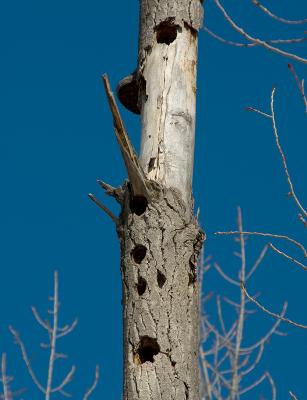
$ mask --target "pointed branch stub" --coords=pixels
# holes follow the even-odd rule
[[[105,73],[102,77],[108,101],[113,118],[114,128],[116,136],[123,158],[127,171],[132,188],[134,196],[145,196],[148,201],[150,200],[150,195],[149,190],[147,186],[144,172],[142,168],[139,164],[137,156],[125,128],[121,117],[113,94],[110,85],[108,77]]]

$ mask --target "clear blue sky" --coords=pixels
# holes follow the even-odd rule
[[[101,73],[108,72],[113,87],[135,68],[137,55],[138,1],[115,2],[70,0],[49,2],[17,0],[3,3],[0,10],[0,116],[0,162],[2,195],[0,199],[1,277],[0,350],[7,352],[9,373],[15,376],[15,389],[26,387],[25,399],[40,399],[41,395],[31,384],[17,347],[13,343],[7,328],[10,323],[21,333],[39,376],[44,379],[47,366],[44,350],[39,349],[39,342],[43,339],[41,328],[36,325],[29,307],[34,304],[42,313],[47,308],[47,296],[52,292],[52,276],[55,269],[59,270],[62,323],[71,321],[75,316],[79,316],[79,324],[75,332],[59,342],[59,349],[69,354],[69,361],[77,366],[76,378],[69,386],[76,399],[91,382],[96,362],[101,365],[101,380],[94,398],[120,399],[122,382],[121,289],[119,266],[119,248],[114,228],[110,220],[87,199],[87,192],[95,192],[117,213],[116,206],[103,195],[96,183],[96,177],[115,185],[121,184],[126,176],[113,133],[112,125],[100,79]],[[269,97],[273,85],[277,85],[276,110],[281,141],[285,149],[296,190],[303,202],[307,203],[306,172],[306,115],[294,81],[287,68],[288,60],[259,48],[249,49],[232,48],[217,42],[201,31],[199,45],[198,95],[194,192],[197,204],[201,209],[201,222],[207,233],[206,253],[221,263],[229,274],[237,274],[236,260],[232,257],[233,239],[213,236],[214,231],[235,228],[236,205],[242,205],[245,229],[287,234],[304,241],[304,228],[297,222],[295,205],[285,196],[288,190],[274,142],[269,120],[245,111],[244,107],[252,105],[269,112]],[[278,312],[284,300],[289,300],[289,317],[307,324],[306,272],[299,270],[276,255],[270,255],[250,283],[251,293],[261,292],[261,301]],[[287,390],[293,390],[300,400],[306,399],[307,333],[285,325],[282,330],[288,333],[287,338],[275,337],[268,346],[264,361],[257,371],[269,370],[276,382],[279,400],[287,399]],[[231,14],[250,32],[263,38],[299,37],[306,27],[284,26],[263,15],[247,1],[235,8],[230,0],[224,1]],[[307,16],[307,3],[301,0],[266,2],[275,12],[293,19]],[[207,0],[206,22],[210,28],[229,38],[241,40],[227,25],[211,3]],[[268,317],[260,314],[251,320],[245,337],[246,343],[266,331],[273,321]],[[133,141],[138,149],[140,134],[138,118],[123,110],[123,116]],[[229,292],[213,270],[208,276],[207,287],[222,294]],[[258,239],[249,239],[248,244],[248,260],[253,261],[264,242]],[[306,58],[306,43],[290,47]],[[296,65],[297,74],[307,78],[305,65]],[[59,380],[68,362],[60,361],[57,376]],[[296,248],[281,247],[299,258]],[[259,398],[259,392],[251,393],[245,397],[252,400]],[[270,399],[268,387],[264,384],[261,393]]]

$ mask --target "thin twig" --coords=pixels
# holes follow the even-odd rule
[[[61,392],[66,385],[73,379],[73,376],[76,370],[76,367],[74,366],[72,366],[70,371],[68,372],[66,376],[59,385],[54,388],[52,388],[51,393],[60,392]]]
[[[88,196],[91,200],[109,216],[116,225],[118,225],[118,219],[101,201],[96,198],[93,194],[89,193]]]
[[[45,399],[50,400],[52,389],[52,384],[54,365],[56,350],[56,345],[58,326],[58,311],[59,307],[58,294],[58,274],[56,270],[54,273],[54,284],[53,307],[53,322],[51,336],[50,345],[51,347],[49,360],[48,375],[47,382]]]
[[[2,354],[1,365],[1,373],[2,379],[1,377],[3,389],[3,399],[6,400],[11,400],[11,393],[9,387],[9,378],[7,377],[6,368],[6,354],[4,353]]]
[[[246,289],[244,282],[242,282],[241,285],[241,287],[244,293],[248,299],[256,305],[263,311],[269,315],[282,321],[286,322],[291,325],[304,329],[307,329],[307,325],[300,324],[285,317],[284,317],[280,314],[279,314],[272,312],[266,308],[262,305],[250,295],[249,294]]]
[[[293,394],[294,393],[290,391],[289,393],[291,397],[292,400],[298,400],[298,398]]]
[[[241,351],[249,353],[254,350],[258,347],[265,343],[271,338],[273,334],[277,334],[277,329],[282,321],[281,319],[277,319],[274,324],[271,328],[259,341],[248,347],[242,348]],[[283,308],[280,314],[283,318],[285,314],[286,313],[288,305],[286,301],[283,306]]]
[[[62,329],[58,328],[59,329],[57,330],[62,332],[57,334],[57,338],[61,338],[61,337],[65,336],[73,331],[77,325],[78,321],[77,317],[72,323],[71,325],[68,325],[63,328]]]
[[[284,235],[274,234],[270,233],[258,232],[245,231],[240,233],[239,231],[229,231],[225,232],[219,231],[214,234],[221,235],[239,235],[237,234],[246,235],[251,235],[267,237],[271,237],[279,239],[283,239],[288,241],[292,243],[301,249],[304,254],[305,257],[307,257],[307,252],[304,246],[299,242],[295,240],[288,236]]]
[[[93,382],[92,384],[85,394],[83,398],[83,400],[88,400],[88,399],[95,389],[98,383],[99,379],[99,367],[100,366],[96,365],[95,373],[95,377]]]
[[[246,277],[246,281],[250,280],[249,279],[255,272],[258,268],[267,253],[268,249],[268,244],[266,244],[262,250],[259,256],[254,264],[250,270],[247,274]]]
[[[21,351],[23,359],[26,365],[30,375],[33,381],[40,391],[45,394],[45,389],[41,384],[35,374],[32,368],[31,363],[27,354],[25,346],[20,337],[17,331],[15,331],[13,327],[9,325],[9,329],[13,336]]]
[[[287,259],[291,261],[302,268],[302,269],[307,270],[307,266],[306,266],[302,263],[297,260],[293,257],[288,255],[274,246],[272,243],[269,243],[270,248]]]
[[[37,310],[33,305],[31,308],[31,309],[34,316],[39,325],[41,325],[47,332],[51,334],[52,333],[52,329],[51,329],[49,324],[48,321],[44,321],[40,316]]]
[[[307,23],[307,19],[297,20],[291,20],[280,17],[275,14],[274,14],[268,9],[264,6],[257,0],[251,0],[253,4],[263,11],[266,14],[272,18],[280,22],[287,24],[293,24],[297,25],[299,24],[303,24]]]
[[[307,100],[305,92],[304,79],[300,80],[300,79],[296,73],[294,67],[290,64],[288,64],[288,67],[290,71],[294,77],[298,87],[299,91],[304,103],[306,114],[307,112]]]
[[[263,374],[260,378],[253,383],[247,387],[243,389],[239,392],[239,396],[240,396],[245,393],[253,389],[259,385],[266,377],[266,374]]]
[[[276,89],[277,88],[273,88],[271,96],[271,108],[272,118],[273,130],[277,147],[282,160],[283,166],[287,180],[290,190],[290,194],[293,198],[298,207],[304,216],[307,216],[307,213],[303,206],[302,206],[295,193],[292,181],[289,172],[285,155],[279,141],[279,137],[277,128],[276,124],[274,106],[274,100]]]
[[[237,47],[254,47],[260,45],[257,43],[247,43],[235,42],[224,38],[214,32],[208,28],[209,27],[204,26],[204,30],[211,36],[217,40],[225,44]],[[265,40],[266,43],[277,44],[288,44],[299,43],[303,42],[307,40],[307,38],[303,37],[304,38],[277,39]]]
[[[201,349],[200,352],[200,356],[201,354],[200,361],[201,371],[202,373],[205,385],[206,395],[208,398],[208,400],[212,400],[212,392],[211,383],[209,377],[207,362],[205,355],[205,351],[204,353]]]
[[[254,112],[263,116],[267,118],[272,119],[272,115],[266,113],[261,111],[262,110],[257,109],[253,107],[246,107],[246,109],[245,107],[246,111]]]
[[[240,304],[237,303],[224,296],[223,299],[224,301],[233,307],[237,310],[240,309]],[[249,310],[245,309],[245,313],[246,315],[249,314],[253,314],[257,311],[255,310]]]
[[[121,204],[123,203],[123,193],[124,193],[121,187],[116,188],[110,185],[103,181],[98,179],[97,182],[101,188],[105,191],[106,194],[113,197]]]
[[[307,59],[300,57],[295,54],[284,51],[276,47],[271,45],[265,41],[259,39],[254,37],[247,33],[233,21],[224,8],[221,4],[219,0],[214,0],[217,6],[220,10],[227,21],[234,29],[249,41],[265,48],[280,55],[290,58],[303,63],[307,65]]]
[[[245,295],[241,289],[241,295],[238,322],[236,333],[236,338],[235,349],[232,366],[233,372],[231,387],[231,399],[234,400],[237,396],[239,389],[239,377],[238,368],[240,353],[241,346],[243,337],[244,324],[245,310]],[[245,281],[246,269],[245,243],[244,237],[241,233],[240,238],[241,264],[240,274],[241,276],[241,280]],[[242,213],[240,207],[238,207],[238,211],[237,222],[239,231],[242,232],[243,230]]]
[[[276,387],[274,381],[269,372],[266,372],[267,379],[268,379],[271,386],[272,392],[272,400],[276,400],[277,390],[276,392]]]
[[[237,281],[228,276],[222,269],[219,265],[219,264],[215,262],[213,265],[217,271],[222,277],[224,279],[228,282],[234,285],[239,286],[240,286],[240,282]]]
[[[253,363],[252,364],[248,366],[248,368],[243,371],[240,372],[240,375],[243,376],[249,374],[252,370],[256,369],[255,368],[259,363],[262,357],[264,351],[265,345],[265,343],[262,343],[259,348],[257,355]]]

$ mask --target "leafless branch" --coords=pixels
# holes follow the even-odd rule
[[[266,14],[272,18],[280,22],[287,24],[292,24],[294,25],[303,24],[307,23],[307,19],[295,20],[291,20],[280,17],[275,14],[272,13],[269,9],[264,6],[257,0],[251,0],[254,5],[256,6]]]
[[[245,393],[246,393],[251,390],[258,386],[266,377],[266,374],[263,374],[260,378],[253,383],[247,387],[241,390],[239,393],[240,396]]]
[[[26,350],[25,346],[20,337],[18,332],[14,330],[15,329],[11,326],[10,325],[9,329],[13,336],[21,351],[23,359],[25,363],[29,373],[33,381],[40,391],[44,393],[45,395],[45,389],[39,381],[34,372],[32,368],[31,363]]]
[[[305,218],[307,215],[307,213],[297,197],[296,193],[295,193],[293,185],[288,168],[286,158],[284,154],[283,150],[280,144],[279,137],[276,124],[275,115],[274,104],[274,100],[276,89],[277,88],[273,88],[271,96],[271,108],[272,118],[273,130],[277,147],[282,160],[283,166],[287,180],[290,190],[290,194],[293,198],[298,207]]]
[[[272,400],[276,400],[277,390],[276,392],[276,387],[274,381],[269,372],[266,372],[267,379],[268,379],[271,386],[272,394]]]
[[[288,64],[288,67],[290,71],[294,77],[298,87],[300,93],[304,103],[306,114],[307,112],[307,100],[305,92],[305,85],[304,87],[305,82],[304,79],[301,80],[296,73],[296,72],[292,64]]]
[[[221,4],[219,0],[214,0],[217,6],[227,21],[233,28],[250,42],[258,45],[278,54],[305,64],[307,64],[307,59],[300,57],[295,54],[284,51],[274,46],[273,46],[267,42],[254,37],[249,34],[235,23],[231,17],[228,14],[224,8]]]
[[[9,387],[9,379],[6,372],[6,354],[4,353],[2,354],[1,363],[1,378],[3,389],[3,399],[6,400],[11,400],[12,397],[11,394]]]
[[[51,334],[52,332],[52,331],[48,322],[49,321],[44,321],[40,316],[38,312],[34,306],[32,306],[31,309],[34,316],[39,325],[41,325],[47,332]]]
[[[293,394],[294,393],[290,391],[289,393],[291,397],[292,400],[298,400],[297,397]]]
[[[237,281],[228,276],[219,265],[219,264],[215,262],[214,264],[213,264],[218,273],[220,274],[222,278],[226,280],[228,282],[234,285],[239,286],[240,286],[240,282]]]
[[[50,394],[62,391],[65,386],[71,381],[76,370],[76,367],[74,366],[72,366],[70,371],[68,372],[66,376],[59,385],[54,388],[51,389]]]
[[[235,349],[232,366],[233,372],[232,380],[231,385],[231,399],[235,400],[236,397],[239,390],[239,378],[238,368],[239,360],[241,345],[243,337],[244,324],[245,310],[245,297],[243,291],[241,291],[240,307],[236,334],[236,338]],[[241,233],[240,238],[241,264],[240,275],[241,275],[241,279],[245,281],[246,271],[245,241],[243,236]],[[238,207],[237,213],[237,223],[239,231],[242,232],[243,230],[242,213],[240,207]]]
[[[116,225],[118,225],[118,219],[101,201],[96,198],[93,194],[89,193],[88,196],[93,202],[109,216]]]
[[[91,395],[95,389],[98,383],[99,379],[99,367],[100,366],[96,365],[95,373],[95,377],[93,382],[92,384],[85,394],[83,398],[83,400],[88,400],[88,399]]]
[[[262,110],[257,109],[253,107],[246,107],[246,110],[249,111],[254,112],[263,116],[267,118],[272,119],[272,115],[266,113],[261,111]]]
[[[269,243],[270,248],[277,253],[281,255],[287,259],[291,261],[302,268],[302,269],[307,270],[307,266],[306,266],[302,263],[297,260],[293,257],[288,255],[274,246],[272,243]]]
[[[240,233],[239,231],[229,231],[225,232],[219,231],[214,234],[221,235],[239,235],[237,234],[246,235],[253,235],[258,236],[269,237],[286,240],[292,243],[301,249],[304,254],[305,257],[307,257],[307,252],[304,246],[299,242],[295,240],[288,236],[284,235],[274,234],[270,233],[258,232],[245,231]]]
[[[44,400],[50,400],[53,393],[60,393],[65,396],[70,396],[64,389],[66,386],[72,379],[76,369],[73,365],[70,370],[57,386],[53,386],[54,376],[55,360],[68,357],[64,354],[57,352],[57,340],[62,337],[72,332],[77,324],[77,319],[75,319],[71,325],[67,324],[61,329],[58,324],[59,316],[59,289],[58,274],[55,270],[54,277],[54,286],[53,295],[50,299],[53,305],[52,310],[50,310],[51,322],[48,320],[43,320],[35,307],[32,307],[32,311],[37,323],[47,331],[49,339],[49,345],[43,345],[42,347],[50,349],[48,367],[46,388],[43,386],[38,379],[33,369],[24,344],[20,338],[19,334],[10,326],[10,330],[14,337],[21,351],[23,359],[26,365],[33,382],[44,395]]]
[[[69,334],[74,330],[78,322],[78,321],[77,317],[72,323],[71,325],[67,325],[67,326],[61,329],[62,328],[57,328],[59,329],[57,330],[62,332],[57,334],[57,338],[60,338]]]
[[[269,315],[282,321],[286,322],[291,325],[304,329],[307,329],[307,326],[302,324],[297,323],[285,317],[284,317],[280,314],[279,314],[272,312],[259,303],[257,300],[250,295],[249,294],[246,289],[244,282],[242,282],[241,285],[241,287],[243,291],[247,298],[263,311]]]
[[[246,43],[236,42],[229,40],[226,39],[217,34],[208,28],[208,27],[204,26],[204,30],[211,36],[217,40],[225,44],[237,47],[246,47],[244,48],[254,47],[260,45],[257,43]],[[307,40],[307,38],[304,37],[302,38],[279,39],[277,39],[265,40],[266,43],[275,44],[286,44],[301,43]]]
[[[263,344],[264,344],[269,341],[269,340],[272,336],[272,335],[277,333],[277,329],[282,321],[281,319],[277,319],[276,321],[269,331],[258,341],[252,345],[248,347],[242,348],[241,351],[243,353],[247,352],[248,353],[256,349]],[[285,314],[287,309],[287,302],[285,302],[283,306],[283,308],[280,315],[281,315],[283,318]]]
[[[248,273],[247,273],[246,277],[246,281],[250,280],[249,279],[255,272],[258,268],[267,253],[268,249],[269,246],[266,244],[260,253],[259,256],[254,264]]]

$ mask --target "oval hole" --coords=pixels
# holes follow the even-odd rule
[[[135,263],[137,264],[141,264],[146,255],[147,250],[146,247],[140,244],[139,244],[135,246],[131,252],[132,257]]]

